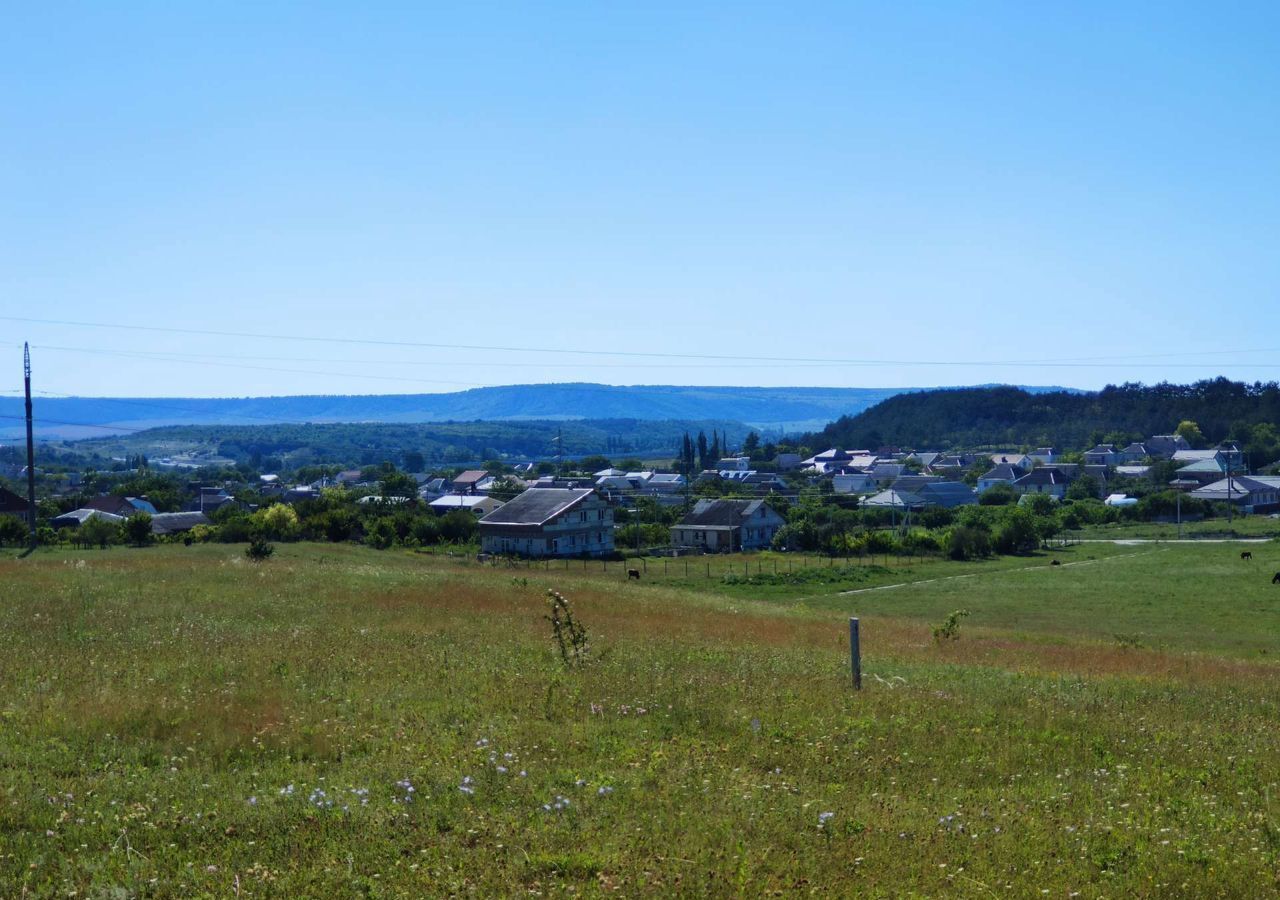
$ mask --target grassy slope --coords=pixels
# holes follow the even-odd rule
[[[1280,590],[1265,583],[1280,554],[1268,545],[1251,570],[1231,547],[1075,548],[1062,561],[1107,560],[1050,568],[1043,558],[961,568],[936,562],[865,574],[863,586],[975,572],[977,576],[852,595],[825,595],[810,582],[753,586],[649,577],[639,585],[581,570],[511,571],[422,556],[296,545],[256,568],[227,546],[45,554],[0,565],[0,895],[86,893],[117,885],[148,896],[387,896],[592,892],[723,894],[817,889],[874,896],[914,893],[1250,896],[1277,889],[1280,759],[1272,656],[1280,651]],[[563,589],[591,630],[596,664],[565,673],[550,654],[542,590]],[[844,616],[863,617],[868,689],[857,695],[847,688]],[[972,610],[957,643],[936,647],[928,626],[959,605]],[[1121,647],[1114,634],[1141,634],[1142,648]]]

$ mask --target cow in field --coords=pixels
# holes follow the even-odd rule
[[[1252,561],[1252,555],[1251,551],[1242,551],[1240,555],[1241,560],[1243,561],[1247,560]]]
[[[1278,572],[1273,576],[1272,583],[1273,585],[1279,583],[1280,583],[1280,572]]]
[[[640,569],[630,568],[627,571],[628,579],[640,580]]]

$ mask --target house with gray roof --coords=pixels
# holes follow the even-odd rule
[[[485,553],[534,557],[570,557],[607,555],[614,552],[613,511],[605,500],[591,488],[538,487],[527,490],[480,519],[479,528],[482,549]]]
[[[1008,463],[1002,463],[994,466],[979,478],[977,484],[977,489],[980,494],[998,484],[1010,484],[1027,473],[1022,468]]]
[[[1280,477],[1270,476],[1235,476],[1225,478],[1191,491],[1189,495],[1200,499],[1217,502],[1228,502],[1238,506],[1246,512],[1269,513],[1280,509]]]
[[[158,535],[166,535],[184,532],[201,525],[211,525],[211,520],[204,514],[197,511],[158,513],[152,516],[151,525],[152,533]]]
[[[1144,441],[1143,445],[1151,457],[1161,459],[1171,459],[1177,451],[1191,450],[1191,444],[1180,434],[1166,434],[1164,435],[1155,435]]]
[[[1065,495],[1070,479],[1063,471],[1056,467],[1049,466],[1037,468],[1011,483],[1014,490],[1021,494],[1038,493],[1047,494],[1061,500]]]
[[[964,483],[937,478],[912,476],[898,479],[890,489],[878,493],[862,501],[863,507],[910,510],[918,510],[930,507],[954,508],[959,506],[975,504],[978,500],[974,490]]]
[[[728,499],[704,499],[698,501],[690,512],[671,529],[673,546],[698,548],[710,552],[731,552],[766,548],[770,546],[774,536],[785,523],[783,517],[762,500]]]

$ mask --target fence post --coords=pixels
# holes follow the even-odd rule
[[[854,690],[860,690],[862,680],[860,650],[859,618],[849,618],[849,634],[851,658],[851,673]]]

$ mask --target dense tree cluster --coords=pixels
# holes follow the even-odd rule
[[[1275,382],[1247,384],[1220,378],[1183,385],[1163,383],[1149,386],[1128,383],[1094,392],[1056,392],[1033,394],[1014,387],[965,388],[908,393],[892,397],[856,416],[841,418],[804,441],[811,446],[876,447],[891,444],[923,448],[976,447],[980,446],[1085,448],[1102,440],[1122,444],[1173,431],[1180,423],[1197,424],[1202,444],[1230,439],[1240,441],[1254,466],[1275,461],[1280,450],[1274,423],[1280,422],[1280,387]]]

